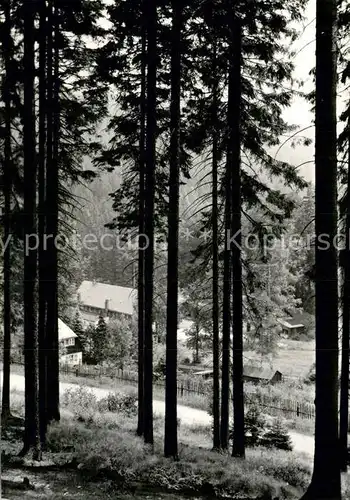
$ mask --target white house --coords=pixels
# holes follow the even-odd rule
[[[136,297],[136,291],[132,288],[124,287],[84,280],[77,291],[77,300],[82,319],[85,324],[91,324],[95,325],[101,315],[107,320],[122,317],[131,318],[133,314],[134,304]]]
[[[73,331],[73,330],[60,319],[58,319],[59,349],[60,347],[60,363],[63,364],[77,365],[82,364],[82,353],[81,348],[79,344],[77,335]]]

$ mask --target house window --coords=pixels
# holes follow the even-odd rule
[[[71,346],[75,345],[75,339],[73,338],[67,338],[69,339],[64,339],[63,341],[63,345],[66,346]]]

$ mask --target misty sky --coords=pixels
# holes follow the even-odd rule
[[[310,91],[313,86],[312,77],[308,75],[310,71],[315,65],[315,26],[316,4],[316,0],[310,0],[307,8],[303,34],[295,43],[295,50],[297,53],[295,60],[295,78],[305,80],[304,91]],[[288,123],[295,124],[301,129],[312,125],[314,117],[310,111],[311,105],[302,98],[296,98],[293,104],[285,113],[285,117]],[[298,165],[307,161],[313,161],[314,157],[314,144],[307,147],[299,146],[292,148],[290,140],[279,151],[277,158],[288,162],[294,165]],[[300,167],[299,171],[308,181],[314,181],[314,164],[310,163]],[[313,127],[300,133],[314,140],[314,129]]]

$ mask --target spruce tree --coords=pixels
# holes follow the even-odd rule
[[[263,446],[276,448],[287,451],[292,451],[292,442],[287,430],[283,426],[279,419],[275,419],[270,429],[263,435],[259,441],[259,444]]]
[[[220,372],[219,357],[220,353],[219,336],[219,258],[218,227],[218,140],[216,128],[218,109],[218,101],[217,97],[218,83],[216,75],[217,53],[216,44],[214,41],[213,50],[213,78],[212,97],[213,101],[212,108],[212,301],[213,345],[213,442],[213,448],[218,450],[221,446],[220,431]]]
[[[47,384],[48,376],[48,363],[46,339],[47,332],[46,327],[47,294],[46,283],[46,254],[44,246],[44,241],[46,226],[45,219],[46,203],[46,124],[47,120],[46,97],[46,79],[47,75],[46,71],[47,13],[46,1],[42,0],[39,5],[39,31],[38,35],[39,41],[39,121],[38,141],[39,143],[38,152],[38,233],[39,237],[38,264],[39,283],[38,288],[38,323],[39,345],[39,393],[41,436],[42,443],[44,443],[46,438],[47,420],[47,410],[48,388]]]
[[[145,148],[146,106],[146,33],[145,29],[146,17],[145,6],[146,2],[143,0],[142,5],[141,36],[141,78],[140,101],[140,129],[139,152],[139,237],[138,242],[139,246],[138,253],[138,420],[137,433],[139,436],[143,435],[144,430],[143,426],[144,422],[144,347],[145,325],[145,252],[144,248],[146,242],[144,237],[145,221]]]
[[[41,460],[38,375],[39,377],[38,339],[36,305],[37,251],[30,247],[30,235],[36,234],[36,179],[37,173],[35,148],[36,142],[35,138],[34,89],[35,68],[34,53],[35,31],[34,32],[35,4],[31,2],[26,2],[23,7],[24,31],[24,53],[23,57],[24,71],[23,143],[24,157],[24,206],[23,221],[25,245],[24,252],[24,320],[25,354],[25,417],[24,446],[20,454],[24,455],[33,447],[33,460]]]
[[[179,199],[180,177],[180,119],[181,77],[181,50],[183,6],[183,0],[172,0],[172,36],[171,59],[171,121],[170,125],[171,131],[170,159],[169,194],[168,220],[167,305],[166,354],[165,419],[164,452],[166,457],[173,456],[176,460],[178,456],[177,417],[177,340],[178,318],[178,294],[179,280],[178,276],[179,258]]]
[[[234,423],[232,456],[245,457],[244,408],[243,377],[243,287],[242,264],[241,211],[242,207],[241,192],[241,129],[242,61],[242,31],[241,20],[236,11],[233,4],[228,14],[230,20],[231,40],[229,64],[228,113],[228,130],[229,136],[228,140],[227,167],[231,172],[232,190],[232,203],[231,236],[235,239],[230,249],[232,257],[232,304],[233,354],[232,358],[233,368],[233,395]]]
[[[337,64],[336,45],[337,2],[333,0],[318,0],[316,7],[316,91],[315,124],[316,214],[315,220],[316,234],[316,342],[316,404],[314,469],[310,485],[302,499],[341,499],[341,488],[338,425],[338,286],[337,251],[334,243],[337,232],[337,148],[336,125],[337,120],[336,109],[336,68]],[[320,236],[326,234],[330,244],[326,250],[319,245]]]
[[[50,370],[48,370],[48,385],[49,389],[47,403],[47,416],[48,422],[60,420],[59,401],[59,352],[58,329],[58,262],[57,239],[59,232],[58,222],[59,214],[59,123],[59,69],[58,65],[59,51],[59,10],[57,1],[48,1],[48,20],[47,24],[48,34],[48,42],[47,47],[48,59],[47,72],[48,76],[47,93],[48,97],[47,104],[47,123],[51,122],[47,132],[49,145],[47,157],[46,188],[47,192],[46,213],[46,229],[48,237],[47,256],[48,263],[46,276],[47,281],[47,331],[46,336],[48,359]]]
[[[340,254],[340,265],[343,271],[342,308],[342,332],[341,365],[340,408],[340,425],[339,429],[340,449],[341,471],[347,471],[348,461],[348,439],[349,417],[349,347],[350,325],[350,270],[349,266],[350,250],[349,233],[350,235],[350,121],[350,102],[348,101],[345,109],[341,116],[345,126],[338,139],[339,149],[342,154],[343,161],[339,165],[340,181],[347,187],[344,196],[340,202],[340,214],[342,217],[342,223],[345,233],[345,248]],[[339,33],[339,37],[348,37],[348,31],[350,20],[346,3],[341,2],[339,6],[339,15],[338,19]],[[342,83],[346,84],[349,78],[350,63],[346,49],[339,52],[339,62],[344,70],[342,76]]]
[[[340,421],[339,431],[341,471],[347,471],[348,459],[348,440],[349,418],[349,349],[350,327],[350,244],[349,240],[350,230],[350,122],[348,125],[348,177],[346,199],[345,226],[345,248],[341,255],[342,259],[343,275],[342,313],[342,337],[341,360],[340,401]]]
[[[100,315],[98,321],[97,325],[93,333],[93,357],[96,364],[102,364],[105,358],[105,351],[107,340],[107,326],[105,321],[102,315]]]
[[[2,51],[4,62],[4,73],[2,83],[2,88],[4,103],[5,122],[4,133],[3,193],[4,197],[4,241],[7,246],[4,252],[3,259],[4,300],[3,309],[3,329],[4,333],[3,366],[2,409],[1,417],[2,425],[6,424],[6,420],[10,417],[10,375],[11,353],[11,310],[12,306],[11,295],[11,258],[12,238],[11,234],[12,176],[12,137],[11,108],[12,102],[11,95],[12,87],[11,60],[13,56],[13,51],[11,35],[11,9],[10,0],[4,1],[4,21],[3,30]]]

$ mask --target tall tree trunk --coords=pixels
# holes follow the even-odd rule
[[[47,221],[48,243],[47,247],[49,267],[49,273],[47,313],[47,333],[49,370],[48,371],[48,384],[49,388],[47,404],[47,422],[60,420],[59,403],[59,352],[58,329],[58,255],[56,241],[58,233],[58,214],[59,204],[58,200],[59,180],[58,160],[59,148],[59,51],[58,45],[59,27],[59,17],[57,4],[49,1],[48,25],[51,35],[54,30],[54,37],[52,46],[53,51],[50,55],[48,43],[48,61],[52,58],[50,65],[53,71],[52,85],[48,85],[48,95],[52,93],[51,105],[48,109],[52,123],[52,157],[48,156],[47,187]]]
[[[29,1],[24,3],[24,100],[23,123],[24,158],[24,232],[25,245],[24,254],[24,333],[25,355],[25,420],[24,445],[21,455],[25,454],[33,447],[33,458],[37,460],[41,458],[38,379],[38,340],[36,308],[37,250],[30,247],[33,243],[31,235],[36,235],[36,173],[35,130],[35,109],[34,104],[35,100],[34,83],[35,73],[34,50],[35,37],[34,26],[34,3]]]
[[[225,238],[224,259],[223,282],[223,302],[222,315],[223,319],[222,334],[222,372],[221,395],[221,417],[220,434],[221,446],[224,450],[228,448],[229,426],[229,415],[230,363],[230,342],[231,320],[230,307],[231,309],[231,263],[230,244],[231,222],[231,172],[229,166],[229,161],[226,162],[225,185]]]
[[[146,0],[143,0],[142,7],[142,36],[141,75],[140,115],[140,130],[139,153],[139,239],[138,262],[138,422],[137,433],[139,436],[143,435],[144,413],[144,344],[145,300],[145,243],[143,235],[145,230],[145,221],[144,217],[145,205],[145,145],[146,91],[146,45],[145,18],[144,5]]]
[[[217,53],[216,40],[213,43],[213,87],[212,92],[213,96],[212,115],[212,252],[213,256],[212,263],[212,299],[213,303],[212,310],[213,336],[213,424],[214,428],[213,433],[213,448],[217,450],[220,448],[220,379],[219,360],[219,273],[218,232],[218,135],[217,131],[218,103],[218,82],[216,77],[217,65]],[[213,33],[214,38],[216,33]]]
[[[315,220],[316,232],[316,301],[316,411],[314,467],[311,483],[303,499],[329,499],[336,500],[341,498],[340,467],[338,428],[338,288],[337,255],[334,239],[337,233],[337,171],[336,98],[336,0],[317,0],[316,17],[316,119],[315,123],[316,133],[315,157],[316,169],[316,216]],[[327,249],[319,245],[321,235],[326,235],[330,244]]]
[[[3,375],[2,402],[2,412],[1,417],[3,426],[10,415],[10,376],[11,354],[11,196],[12,186],[11,177],[12,151],[11,112],[11,70],[10,66],[11,50],[11,19],[10,0],[6,0],[4,4],[4,17],[5,15],[3,42],[3,54],[5,67],[4,82],[5,128],[4,155],[4,167],[3,172],[4,180],[3,184],[4,198],[4,241],[6,245],[3,258],[4,299],[4,324]]]
[[[182,21],[182,0],[172,0],[172,35],[171,58],[171,81],[170,130],[171,134],[170,143],[170,167],[169,190],[168,225],[167,302],[166,354],[165,415],[164,453],[166,457],[178,458],[177,411],[177,339],[178,317],[178,272],[179,240],[179,194],[180,172],[180,106],[181,84],[181,43]]]
[[[153,292],[154,286],[153,282],[154,276],[154,214],[155,180],[156,142],[156,128],[157,124],[156,113],[156,80],[157,58],[157,0],[148,0],[146,5],[147,15],[147,104],[146,112],[147,114],[146,135],[146,156],[145,160],[146,170],[145,222],[145,233],[148,239],[148,245],[145,252],[145,329],[144,352],[144,438],[145,442],[153,445],[153,329]]]
[[[44,240],[46,227],[46,218],[45,214],[46,208],[45,202],[46,196],[46,177],[45,173],[46,161],[46,40],[47,32],[46,17],[47,13],[46,6],[46,1],[42,0],[40,4],[39,50],[39,147],[38,170],[38,206],[39,210],[38,219],[39,247],[39,292],[38,296],[39,304],[38,328],[39,338],[39,396],[40,412],[41,440],[43,445],[45,445],[47,424],[47,398],[48,392],[47,381],[48,371],[46,337],[46,307],[47,303],[46,280],[46,253],[44,244]]]
[[[228,155],[228,161],[229,169],[232,173],[232,237],[235,241],[231,244],[232,258],[232,282],[233,304],[232,313],[233,335],[233,396],[234,420],[232,456],[245,457],[244,407],[243,378],[243,310],[242,297],[243,289],[242,285],[241,236],[241,169],[240,144],[241,84],[242,36],[241,27],[241,22],[236,15],[236,9],[232,6],[231,19],[231,35],[228,113],[229,148]]]
[[[348,453],[348,434],[349,412],[349,347],[350,325],[350,243],[349,239],[350,233],[350,119],[348,125],[348,169],[347,192],[347,197],[345,221],[345,247],[343,263],[344,270],[343,273],[344,278],[343,285],[343,303],[342,312],[343,316],[342,333],[341,374],[340,407],[340,452],[341,470],[347,471]]]

